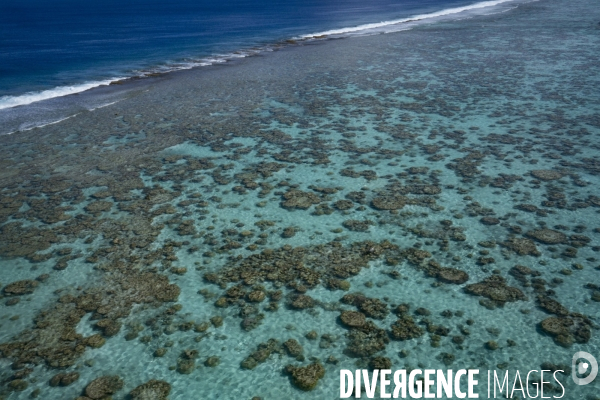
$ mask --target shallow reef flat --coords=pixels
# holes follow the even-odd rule
[[[570,399],[598,399],[597,385],[576,386],[570,378],[570,361],[575,350],[600,355],[598,324],[600,307],[600,9],[590,0],[546,0],[522,4],[508,12],[421,26],[408,31],[338,40],[299,42],[272,53],[227,64],[170,74],[138,83],[134,94],[119,102],[42,128],[0,137],[0,399],[254,399],[333,399],[339,396],[339,369],[479,368],[485,370],[566,370],[559,376]],[[557,384],[548,384],[545,393],[561,394]]]

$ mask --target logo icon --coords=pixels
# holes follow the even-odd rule
[[[595,358],[590,354],[586,352],[581,351],[574,354],[572,361],[572,377],[575,384],[580,385],[586,385],[590,383],[594,380],[598,373],[598,364]],[[580,378],[579,375],[585,375],[589,370],[589,374],[584,378]],[[582,359],[586,361],[578,361]]]

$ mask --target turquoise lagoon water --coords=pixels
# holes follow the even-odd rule
[[[265,55],[121,85],[127,95],[118,102],[42,128],[1,136],[1,241],[0,374],[3,384],[0,395],[7,399],[66,399],[79,397],[93,379],[118,374],[124,385],[112,397],[119,400],[150,378],[171,383],[170,399],[330,399],[339,398],[339,369],[368,368],[374,361],[391,363],[391,368],[479,368],[481,396],[486,397],[486,370],[510,371],[569,366],[576,350],[600,355],[598,335],[599,300],[598,136],[600,132],[600,11],[593,1],[543,0],[496,12],[419,26],[401,32],[306,42]],[[304,359],[296,359],[279,347],[251,370],[241,364],[269,338],[282,343],[293,338],[302,346]],[[339,318],[341,311],[361,310],[386,338],[350,341],[361,328],[348,328]],[[304,366],[320,362],[325,372],[312,391],[300,391],[285,370],[286,365]],[[399,304],[406,304],[421,334],[395,341],[392,330]],[[567,372],[559,375],[568,399],[597,399],[599,382],[577,387]],[[451,283],[439,276],[440,266],[467,272],[467,282]],[[79,379],[66,387],[48,385],[53,375],[78,371]],[[556,338],[541,324],[550,318],[573,325]],[[349,293],[361,293],[379,308],[340,300]],[[472,286],[492,276],[503,277],[506,284]],[[87,337],[105,338],[103,346],[94,348]],[[530,269],[529,275],[515,274],[517,264]],[[471,292],[488,287],[491,299]],[[377,312],[383,302],[390,312]]]

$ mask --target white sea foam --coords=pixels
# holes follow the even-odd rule
[[[69,86],[62,86],[38,92],[30,92],[16,96],[4,96],[0,97],[0,109],[4,109],[24,105],[30,104],[35,102],[82,92],[96,87],[110,84],[110,83],[125,78],[113,78],[104,80],[88,82],[81,84]]]
[[[132,75],[128,77],[118,77],[102,80],[88,82],[76,85],[65,86],[61,86],[46,90],[37,92],[29,92],[21,95],[0,97],[0,110],[30,104],[36,102],[83,92],[100,86],[104,86],[119,81],[134,78],[140,78],[170,72],[190,69],[198,67],[224,63],[232,59],[243,58],[259,53],[268,49],[257,49],[213,56],[196,60],[187,60],[182,62],[165,64],[149,70],[144,70],[132,71]]]
[[[41,128],[45,126],[56,124],[74,117],[78,115],[80,113],[77,113],[54,121],[38,124],[40,125],[35,125],[18,129],[18,130],[6,133],[8,135],[18,132],[23,132],[32,130],[37,128]]]
[[[297,39],[307,39],[324,36],[332,36],[365,33],[384,28],[389,28],[390,26],[402,24],[409,22],[413,22],[420,21],[462,13],[463,12],[487,8],[499,5],[503,3],[517,1],[515,0],[492,0],[476,3],[471,5],[446,9],[431,13],[418,15],[406,18],[400,19],[360,25],[353,27],[349,27],[308,34],[297,37]],[[389,29],[384,32],[392,32],[394,31]]]
[[[103,104],[99,106],[93,108],[89,108],[89,111],[93,111],[97,109],[103,108],[117,103],[121,100],[119,100],[108,103],[104,104]]]

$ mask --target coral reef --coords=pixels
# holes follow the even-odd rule
[[[507,302],[522,301],[527,299],[523,292],[517,288],[508,286],[505,279],[498,275],[493,275],[478,283],[469,285],[464,287],[465,292],[472,295],[487,297],[498,305],[502,305]]]
[[[304,391],[309,391],[314,389],[317,385],[319,380],[325,376],[325,368],[319,363],[313,363],[303,367],[296,367],[291,365],[285,366],[285,372],[290,374],[292,383],[298,388]]]
[[[171,385],[164,381],[151,379],[147,382],[143,384],[138,386],[133,390],[129,394],[132,399],[137,400],[166,400],[171,390]]]
[[[88,384],[85,389],[85,396],[93,400],[108,399],[112,395],[119,391],[123,387],[124,383],[122,379],[117,376],[103,376],[98,378],[97,378]]]

